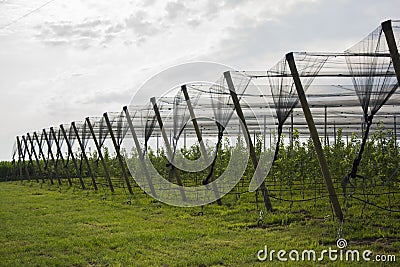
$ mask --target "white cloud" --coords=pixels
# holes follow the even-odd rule
[[[132,30],[136,36],[137,35],[140,38],[147,38],[145,37],[153,36],[160,32],[160,29],[158,25],[154,22],[148,20],[147,18],[148,16],[146,12],[142,11],[137,11],[136,13],[131,15],[127,18],[125,19],[126,27]]]
[[[82,48],[87,48],[93,46],[97,46],[100,44],[105,44],[112,41],[116,36],[124,30],[124,28],[121,23],[114,23],[109,20],[105,19],[93,18],[95,19],[85,19],[84,21],[77,23],[73,23],[72,21],[68,21],[46,22],[36,27],[38,32],[35,36],[38,40],[51,45],[60,45],[69,44],[72,46]]]
[[[173,20],[177,19],[181,15],[185,15],[185,13],[186,7],[182,0],[182,2],[177,1],[175,2],[167,2],[166,6],[165,10],[166,9],[168,19]]]

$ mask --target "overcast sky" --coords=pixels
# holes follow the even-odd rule
[[[83,119],[88,116],[99,116],[106,111],[120,111],[123,105],[127,105],[137,89],[145,80],[166,67],[195,60],[203,60],[221,63],[241,70],[267,70],[289,51],[333,51],[341,52],[363,38],[384,20],[399,18],[400,1],[396,0],[347,0],[290,0],[280,1],[272,0],[244,1],[240,0],[176,1],[151,0],[147,1],[59,0],[0,0],[0,110],[1,114],[0,149],[0,160],[10,160],[15,136],[54,125]]]

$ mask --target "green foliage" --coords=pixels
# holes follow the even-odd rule
[[[267,183],[275,189],[281,189],[287,185],[291,190],[293,186],[301,186],[301,193],[303,197],[306,190],[320,186],[323,182],[322,176],[312,141],[301,136],[295,128],[290,142],[281,142],[278,157],[267,178]],[[391,130],[385,129],[382,123],[378,123],[375,130],[367,141],[358,174],[368,178],[368,185],[364,181],[366,187],[371,187],[383,185],[398,188],[400,171],[398,171],[400,159],[400,151],[396,145],[395,138]],[[353,134],[348,141],[344,141],[342,130],[338,129],[335,140],[325,146],[324,150],[334,183],[339,185],[343,178],[350,172],[353,161],[357,154],[360,147],[360,137]],[[243,136],[238,136],[238,140],[234,145],[225,137],[219,146],[214,173],[215,178],[219,176],[227,169],[233,149],[241,151],[246,149],[246,143]],[[171,179],[166,152],[163,148],[156,151],[149,148],[147,153],[154,167],[165,179]],[[66,166],[59,167],[58,174],[64,177],[68,175],[77,178],[80,172],[85,177],[89,177],[89,169],[78,152],[74,155],[77,161],[78,169],[77,171],[70,157]],[[115,153],[111,154],[106,146],[103,151],[105,161],[108,167],[110,175],[119,186],[124,186],[121,167]],[[50,160],[46,169],[44,161],[40,161],[42,173],[41,174],[36,162],[31,163],[27,160],[26,165],[32,179],[52,176],[55,179],[56,171],[54,165]],[[198,172],[189,172],[181,171],[181,178],[185,186],[200,185],[202,180],[207,176],[209,169]],[[21,169],[17,162],[14,170],[11,163],[3,162],[0,166],[0,179],[4,181],[12,179],[21,180],[20,176],[12,177],[13,172],[18,174],[20,169],[25,172],[21,162]],[[89,157],[90,166],[97,180],[106,183],[104,169],[95,150]],[[241,189],[237,188],[237,192],[244,191],[254,173],[254,167],[250,159],[240,184]],[[201,155],[199,146],[195,144],[190,147],[180,149],[180,153],[188,159],[198,159]],[[256,135],[255,146],[256,153],[259,157],[264,149],[262,135]],[[120,151],[124,155],[138,157],[134,148],[129,154],[125,151]],[[214,151],[216,147],[206,147],[209,152]],[[274,146],[266,149],[272,151]],[[26,179],[25,175],[21,178]]]
[[[11,180],[11,179],[13,172],[13,167],[11,162],[3,161],[1,161],[0,164],[0,181],[4,181]]]

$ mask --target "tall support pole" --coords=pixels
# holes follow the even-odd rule
[[[195,131],[197,138],[198,141],[200,146],[201,152],[206,162],[210,162],[209,159],[202,137],[196,117],[193,108],[191,101],[189,97],[186,85],[181,85],[181,89],[184,95],[187,105],[188,109]],[[221,200],[217,185],[213,183],[212,186],[217,202],[218,205],[222,205],[222,200]],[[212,172],[210,180],[213,181],[214,179],[214,172]]]
[[[270,128],[269,135],[269,142],[270,140],[269,145],[270,143],[269,148],[270,150],[272,146],[272,132]]]
[[[21,142],[21,140],[20,139],[20,143],[22,151],[23,161],[23,165],[29,181],[31,180],[31,173],[29,169],[29,163],[27,163],[26,159],[26,155],[28,151],[28,149],[26,145]],[[23,135],[21,138],[24,139]],[[33,173],[32,174],[33,176]]]
[[[264,115],[264,119],[263,130],[263,150],[265,153],[266,149],[266,115]]]
[[[17,136],[17,142],[19,158],[19,166],[21,182],[24,176],[23,174],[22,167],[23,167],[27,178],[30,180],[30,177],[29,172],[26,165],[25,160],[24,154],[22,148],[19,136]]]
[[[393,31],[391,19],[382,23],[382,29],[385,35],[386,40],[389,50],[392,61],[393,67],[395,71],[398,83],[400,86],[400,57],[397,46]],[[396,120],[396,116],[395,114],[394,121],[395,143],[396,145],[397,143],[397,137]],[[385,103],[387,101],[388,97],[385,99]]]
[[[363,133],[365,129],[365,121],[363,117],[361,120],[361,132]]]
[[[13,156],[12,165],[12,174],[10,179],[12,180],[10,181],[16,181],[17,179],[16,168],[15,164],[16,165],[15,159]]]
[[[141,167],[146,177],[151,193],[153,197],[157,197],[157,195],[149,173],[145,163],[144,160],[144,155],[142,150],[135,130],[132,121],[132,119],[128,110],[127,106],[124,106],[123,109],[124,112],[128,123],[129,128],[133,138],[141,165]]]
[[[186,127],[184,130],[184,148],[186,151],[186,143],[187,145],[186,140],[187,142],[186,137]]]
[[[77,130],[75,122],[72,122],[71,125],[74,131],[76,138],[81,150],[82,154],[82,156],[87,166],[89,174],[91,177],[92,183],[96,192],[98,189],[96,181],[90,166],[90,164],[86,154],[84,145],[81,140],[78,130]],[[84,190],[86,189],[82,178],[81,183],[82,189]],[[82,172],[81,175],[82,176],[83,176]]]
[[[318,158],[324,179],[329,193],[329,197],[335,214],[340,222],[343,222],[344,219],[341,207],[339,202],[337,196],[331,177],[329,169],[326,161],[321,143],[318,134],[307,100],[304,91],[298,72],[294,58],[293,53],[287,53],[286,57],[293,79],[302,107],[304,115],[306,119]]]
[[[255,171],[259,170],[257,167],[259,162],[258,158],[256,154],[253,142],[251,141],[251,137],[245,119],[235,88],[229,71],[223,73],[228,86],[235,108],[237,114],[242,123],[243,130],[245,137],[245,139],[250,151],[250,157],[252,161]],[[260,186],[262,193],[265,207],[268,211],[272,211],[272,205],[270,200],[269,193],[264,180]]]
[[[337,135],[336,128],[336,122],[334,122],[333,125],[334,137],[333,144],[336,144]]]
[[[30,164],[31,168],[32,166],[32,173],[33,179],[34,177],[36,181],[39,182],[38,180],[38,176],[36,171],[35,170],[32,158],[32,149],[29,149],[28,143],[25,136],[23,136],[25,135],[21,136],[24,146],[24,155],[28,154],[29,163],[28,164],[28,168]],[[29,170],[29,168],[27,169]]]
[[[18,149],[18,161],[17,163],[18,167],[19,179],[22,183],[24,175],[24,174],[22,163],[22,152],[18,145],[17,145]],[[17,143],[18,144],[18,140]]]
[[[27,139],[29,142],[31,146],[33,155],[34,155],[36,164],[43,183],[44,183],[44,172],[43,174],[42,169],[38,155],[36,151],[36,149],[32,139],[29,133],[27,133]]]
[[[22,136],[22,139],[24,143],[25,149],[25,150],[28,154],[29,161],[31,166],[32,166],[33,175],[34,175],[36,181],[39,182],[38,178],[38,174],[36,172],[34,168],[34,166],[32,158],[32,153],[29,149],[28,147],[28,143],[25,137],[26,136]]]
[[[163,122],[156,101],[155,97],[152,97],[150,100],[153,106],[153,109],[157,118],[157,119],[162,136],[165,143],[168,155],[171,160],[173,155],[168,137],[163,125]],[[180,177],[178,169],[174,167],[173,162],[171,162],[171,165],[172,171],[176,179],[177,183],[180,187],[180,193],[183,201],[186,201],[186,196],[185,192],[183,188],[183,184]]]
[[[117,142],[110,122],[108,117],[107,113],[104,113],[103,115],[105,119],[111,138],[116,151],[117,157],[122,171],[123,177],[127,186],[128,190],[131,195],[133,195],[133,191],[126,171],[122,156],[121,157],[120,151],[120,147]]]
[[[290,132],[291,130],[290,135],[290,147],[293,148],[293,135],[294,127],[294,123],[293,110],[291,113],[291,127]]]
[[[19,143],[18,136],[17,137],[17,142],[16,140],[17,145],[18,159],[17,166],[18,164],[18,173],[19,181],[20,179],[22,183],[23,174],[22,165],[22,153],[19,145],[17,144]]]
[[[103,166],[104,171],[109,188],[110,186],[110,190],[113,194],[115,192],[110,176],[108,168],[102,153],[101,148],[99,144],[90,121],[89,117],[87,117],[86,120],[86,122],[88,126],[95,144],[98,154]]]
[[[159,136],[157,133],[156,138],[156,144],[157,154],[157,158],[159,155]]]
[[[170,139],[169,140],[170,144],[173,143],[172,140],[172,130],[170,130]]]
[[[53,137],[54,141],[55,141],[58,155],[60,158],[65,170],[68,182],[71,187],[72,185],[71,176],[68,170],[66,164],[65,166],[64,156],[63,158],[61,147],[59,143],[59,138],[57,138],[57,137],[53,128],[54,127],[50,127],[50,133]]]
[[[325,114],[324,119],[324,146],[325,146],[329,145],[327,132],[327,107],[325,104],[324,111],[324,116]]]
[[[20,140],[21,148],[23,148],[22,152],[23,158],[23,162],[24,168],[27,174],[29,182],[31,179],[33,175],[34,177],[34,171],[32,168],[32,174],[31,171],[29,169],[29,163],[31,163],[31,157],[28,157],[29,161],[28,163],[26,159],[26,155],[28,152],[28,156],[30,155],[29,150],[25,143],[22,143]],[[22,140],[23,142],[24,140],[24,136],[21,136]]]
[[[241,127],[239,127],[238,130],[238,137],[242,136],[241,135]],[[238,138],[238,143],[240,147],[241,145],[241,140],[242,139]]]
[[[400,84],[400,56],[398,51],[397,46],[392,27],[392,23],[391,20],[389,20],[382,23],[382,29],[385,35],[390,54],[391,60],[392,58],[393,67],[395,71],[398,83]],[[387,99],[385,99],[386,103]]]
[[[73,152],[72,146],[64,128],[63,125],[60,125],[60,129],[67,145],[68,151],[73,163],[81,186],[84,191],[85,189],[85,185],[80,170]]]
[[[395,147],[397,147],[397,126],[396,119],[396,115],[394,115],[394,129],[395,143]]]
[[[58,169],[58,167],[55,161],[54,154],[53,154],[50,142],[46,132],[44,128],[43,130],[43,134],[46,142],[48,146],[48,151],[50,155],[55,171],[55,174],[59,185],[63,185],[62,184],[59,174]]]
[[[49,159],[45,157],[44,153],[41,146],[41,142],[39,140],[38,136],[36,132],[35,133],[34,131],[33,136],[36,141],[38,145],[39,151],[40,154],[43,159],[44,163],[45,163],[44,170],[48,172],[50,183],[52,185],[54,185],[53,176],[52,178],[52,173],[49,167]]]

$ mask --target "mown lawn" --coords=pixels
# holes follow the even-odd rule
[[[326,199],[320,200],[321,204],[307,203],[296,203],[291,209],[284,203],[274,202],[278,210],[273,214],[265,214],[263,227],[257,227],[259,213],[254,202],[254,194],[244,194],[238,199],[232,195],[223,199],[224,205],[219,207],[215,204],[204,207],[204,215],[199,215],[200,208],[179,208],[157,203],[137,189],[131,205],[126,204],[126,196],[121,193],[102,201],[102,193],[86,192],[64,188],[60,190],[53,188],[41,187],[36,183],[5,182],[0,184],[0,266],[7,266],[316,266],[380,266],[375,262],[347,262],[343,261],[301,262],[258,261],[256,253],[266,245],[273,250],[310,249],[321,251],[330,247],[336,249],[338,223],[332,219],[332,213]],[[344,236],[349,242],[348,249],[371,250],[375,253],[397,255],[397,262],[388,263],[384,266],[399,266],[400,258],[400,214],[385,212],[370,208],[361,216],[358,208],[353,207],[345,225]]]

